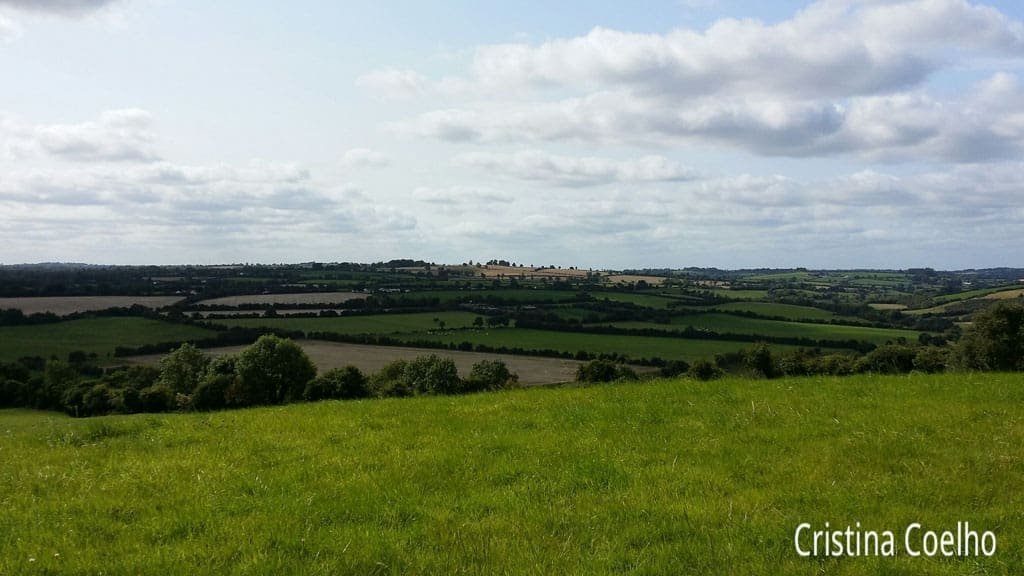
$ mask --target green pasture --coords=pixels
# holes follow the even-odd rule
[[[76,420],[57,414],[0,410],[0,501],[0,574],[159,574],[520,575],[549,574],[591,575],[636,574],[908,575],[1021,574],[1024,567],[1024,391],[1018,375],[965,375],[690,381],[523,390],[465,396],[315,403],[214,413],[118,416]],[[916,522],[931,530],[954,530],[959,521],[997,534],[995,557],[945,558],[800,558],[792,544],[796,527],[803,522],[898,532]]]
[[[65,359],[70,351],[94,353],[101,357],[111,356],[117,346],[134,347],[143,345],[201,339],[216,336],[216,332],[202,328],[137,317],[98,317],[46,324],[19,326],[0,326],[0,361],[11,361],[24,356],[39,356],[45,358],[52,356]]]
[[[309,332],[329,332],[345,334],[384,334],[402,332],[424,332],[441,328],[442,321],[445,328],[463,328],[472,326],[474,321],[479,315],[467,312],[427,312],[423,313],[397,314],[359,315],[334,317],[299,318],[287,317],[239,319],[217,319],[212,321],[223,326],[252,328],[262,327]]]
[[[636,329],[657,329],[666,330],[681,329],[687,326],[720,333],[761,335],[775,337],[803,337],[818,340],[856,340],[882,344],[902,337],[911,342],[916,342],[921,332],[909,330],[842,325],[793,322],[748,318],[726,314],[709,313],[674,317],[671,324],[633,321],[611,323],[617,327]]]

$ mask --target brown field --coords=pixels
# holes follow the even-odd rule
[[[157,309],[172,305],[185,298],[178,296],[77,296],[73,297],[30,297],[0,298],[0,309],[20,309],[25,315],[49,312],[62,316],[80,312],[95,311],[113,308],[129,307],[136,304],[150,308]]]
[[[235,316],[240,314],[248,316],[253,314],[257,314],[261,316],[265,315],[266,310],[215,310],[209,311],[192,312],[193,317],[210,318],[226,317]],[[311,309],[298,309],[276,310],[277,316],[286,316],[304,314],[318,314],[323,311],[336,309],[330,308],[315,308]]]
[[[399,359],[410,360],[420,356],[432,354],[453,358],[462,377],[468,376],[473,364],[482,360],[500,359],[506,363],[512,372],[518,373],[520,384],[537,385],[573,381],[580,362],[562,359],[417,348],[367,345],[310,340],[298,341],[321,372],[348,365],[354,365],[366,374],[378,371],[386,364]],[[157,354],[120,358],[123,362],[131,364],[157,364],[163,355]],[[204,350],[208,354],[215,356],[239,353],[245,346],[232,346]],[[639,372],[652,370],[648,368],[633,367]]]
[[[1003,300],[1012,299],[1024,296],[1024,288],[1020,289],[1015,289],[997,292],[989,294],[983,297],[984,299],[995,300]]]
[[[265,294],[234,296],[216,298],[199,301],[196,305],[217,306],[235,306],[245,304],[262,304],[266,305],[283,304],[337,304],[352,300],[366,298],[367,294],[350,292],[321,292],[316,293]]]

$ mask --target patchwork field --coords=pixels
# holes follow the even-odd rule
[[[740,334],[754,334],[772,337],[791,337],[808,338],[816,340],[857,340],[880,344],[903,338],[911,342],[916,342],[921,332],[908,330],[827,324],[806,323],[748,318],[725,314],[708,313],[675,317],[670,325],[637,321],[612,323],[618,327],[636,329],[679,330],[689,326],[699,329],[721,333]]]
[[[463,328],[472,326],[474,321],[479,315],[467,312],[426,312],[428,313],[361,315],[321,318],[279,318],[233,319],[216,320],[217,324],[228,326],[253,327],[266,327],[307,332],[330,332],[346,334],[380,334],[427,331],[442,328]]]
[[[320,403],[214,413],[128,416],[75,420],[56,414],[0,410],[0,499],[0,573],[5,574],[642,574],[929,575],[1020,574],[1024,569],[1024,418],[1024,392],[1018,375],[968,375],[658,382],[581,388],[533,389],[466,396]],[[902,531],[914,521],[931,530],[955,530],[958,520],[997,534],[997,552],[992,558],[800,558],[792,545],[795,528],[803,521],[840,529],[860,523],[867,529]]]
[[[87,353],[95,353],[102,358],[111,357],[116,346],[136,347],[141,345],[202,339],[215,336],[216,332],[202,328],[137,317],[100,317],[37,325],[0,327],[0,361],[12,361],[24,356],[37,356],[48,358],[52,355],[65,360],[68,353],[74,351],[83,351]]]
[[[297,342],[307,353],[320,372],[349,365],[355,366],[367,374],[378,371],[387,364],[396,360],[411,360],[417,357],[432,354],[452,358],[462,376],[467,378],[473,365],[482,360],[503,360],[511,370],[519,375],[520,384],[529,385],[548,384],[573,381],[579,362],[554,358],[548,358],[403,347],[366,345],[309,340],[302,340]],[[164,355],[143,355],[118,359],[128,364],[157,364]],[[203,350],[208,354],[216,356],[240,353],[244,346],[230,346]],[[638,367],[637,372],[651,371]]]
[[[634,359],[658,357],[666,360],[679,359],[690,361],[700,358],[710,358],[719,353],[736,352],[751,346],[750,342],[690,339],[665,337],[631,336],[562,332],[528,329],[499,328],[484,330],[460,330],[438,333],[409,335],[409,339],[418,339],[458,344],[465,341],[495,347],[516,347],[529,350],[541,350],[546,349],[574,353],[581,350],[597,354],[604,353],[622,353]],[[772,345],[773,349],[781,350],[796,349],[796,346]]]
[[[244,295],[215,298],[199,301],[196,305],[213,306],[236,306],[246,304],[263,305],[286,304],[310,304],[340,304],[351,300],[367,298],[365,293],[349,292],[322,292],[317,293],[269,294]]]
[[[125,308],[138,305],[153,309],[158,309],[175,304],[185,299],[179,296],[72,296],[68,297],[61,296],[57,297],[30,297],[0,298],[0,310],[7,309],[18,309],[27,315],[38,313],[51,313],[61,316],[82,312],[105,310],[112,308]]]

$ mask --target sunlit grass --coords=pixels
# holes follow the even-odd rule
[[[932,376],[658,382],[597,387],[524,390],[468,396],[321,403],[208,414],[123,416],[76,420],[50,413],[0,411],[0,574],[80,573],[85,574],[614,574],[1017,574],[1024,569],[1024,388],[1019,375]],[[808,560],[795,556],[792,532],[800,521],[902,530],[910,521],[947,529],[961,519],[998,534],[997,557],[965,560],[889,559]]]

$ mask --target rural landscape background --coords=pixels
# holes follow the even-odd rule
[[[0,574],[1015,574],[1024,572],[1024,239],[1024,4],[1011,0],[695,0],[520,2],[93,0],[0,0],[0,565]],[[900,549],[893,557],[831,546],[808,557],[801,554],[799,528],[895,532]],[[901,537],[914,524],[938,534],[969,528],[992,536],[995,550],[911,555]]]

